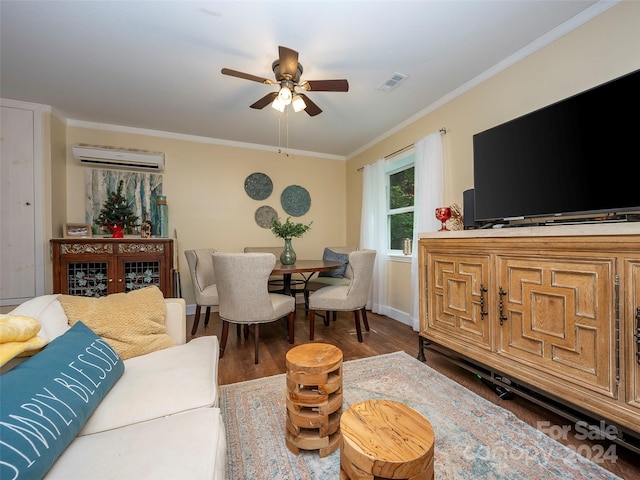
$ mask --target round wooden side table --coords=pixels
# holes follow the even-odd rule
[[[425,417],[415,410],[401,403],[389,400],[368,400],[353,405],[343,412],[340,422],[342,437],[340,444],[340,480],[402,479],[411,480],[434,480],[434,433],[431,425]]]
[[[338,448],[340,439],[340,419],[342,408],[342,363],[343,355],[340,349],[332,345],[321,343],[309,343],[292,348],[286,354],[286,368],[287,395],[286,402],[287,416],[285,438],[288,449],[297,455],[300,450],[319,450],[320,458],[332,453]]]

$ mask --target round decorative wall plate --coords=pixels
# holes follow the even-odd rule
[[[269,176],[260,172],[251,173],[245,180],[244,185],[245,190],[249,197],[255,200],[263,200],[269,197],[273,190],[273,183]]]
[[[277,218],[277,213],[275,209],[269,206],[261,206],[256,210],[255,215],[255,220],[258,226],[262,227],[260,228],[270,229],[274,218]]]
[[[305,188],[298,185],[290,185],[284,189],[281,195],[281,204],[286,213],[292,216],[302,216],[309,211],[311,200],[309,192]]]

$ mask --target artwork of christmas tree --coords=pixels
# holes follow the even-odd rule
[[[124,183],[121,179],[118,185],[117,191],[110,193],[102,208],[98,217],[93,222],[104,230],[108,229],[114,232],[114,236],[124,228],[129,234],[137,224],[138,216],[134,215],[133,209],[126,199],[122,192]]]

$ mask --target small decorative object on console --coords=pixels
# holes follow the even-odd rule
[[[461,207],[455,203],[450,206],[451,212],[451,217],[449,221],[449,225],[451,230],[455,231],[464,230],[463,216]]]
[[[124,238],[123,230],[123,226],[119,225],[109,225],[108,227],[112,232],[112,238]]]
[[[137,224],[138,216],[134,215],[133,207],[127,201],[123,193],[124,182],[121,180],[118,185],[117,191],[110,193],[102,208],[98,217],[94,221],[95,224],[104,230],[109,229],[113,231],[113,238],[123,238],[122,231],[125,227],[129,233]]]
[[[157,238],[168,238],[168,208],[166,200],[166,196],[159,196],[156,201],[158,223],[156,233]]]
[[[151,233],[152,227],[151,222],[149,219],[149,212],[145,212],[145,220],[142,222],[141,227],[141,238],[149,238],[151,237]]]
[[[63,238],[91,238],[92,234],[91,230],[91,226],[89,224],[69,223],[65,223],[63,227]]]
[[[441,229],[438,231],[448,231],[446,224],[447,220],[451,219],[451,207],[439,207],[435,209],[435,217],[441,221]]]

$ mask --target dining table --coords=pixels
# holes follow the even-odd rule
[[[271,274],[278,275],[283,275],[283,290],[284,294],[291,295],[291,281],[293,273],[299,274],[303,277],[305,290],[313,275],[317,273],[337,269],[343,266],[341,262],[318,260],[298,260],[293,264],[289,265],[283,264],[277,260]]]

